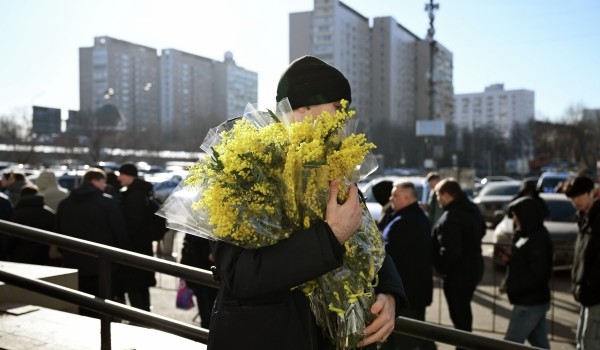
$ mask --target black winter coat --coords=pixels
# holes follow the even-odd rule
[[[44,205],[44,198],[40,195],[21,196],[15,207],[11,221],[20,224],[54,232],[56,231],[56,215],[50,208]],[[45,265],[49,263],[49,245],[36,242],[29,240],[16,238],[11,236],[7,238],[8,259],[15,262]]]
[[[553,247],[549,234],[543,223],[543,211],[539,210],[539,204],[536,200],[529,197],[523,197],[516,202],[511,203],[510,209],[519,219],[521,226],[516,232],[513,241],[512,251],[506,284],[508,297],[512,304],[521,305],[539,305],[549,303],[550,299],[550,290],[549,283],[552,271]]]
[[[109,196],[104,194],[97,188],[90,183],[84,182],[81,186],[71,191],[68,197],[60,202],[57,211],[57,231],[62,234],[118,248],[130,250],[131,246],[127,233],[124,218],[116,202]],[[76,253],[69,250],[63,250],[62,252],[66,266],[78,269],[80,274],[84,276],[98,276],[97,258]]]
[[[444,212],[437,222],[433,230],[432,250],[434,266],[439,273],[449,279],[474,285],[480,281],[483,275],[483,259],[481,247],[481,241],[486,231],[485,223],[479,209],[463,194],[444,207]]]
[[[256,249],[246,249],[220,241],[212,243],[212,250],[216,260],[217,273],[221,283],[211,322],[211,330],[209,334],[208,349],[215,350],[244,349],[281,350],[313,350],[332,349],[331,344],[317,325],[309,305],[309,301],[299,288],[291,289],[341,266],[344,249],[338,242],[327,224],[320,222],[308,229],[297,232],[273,246]],[[396,298],[397,309],[406,303],[406,299],[401,280],[391,260],[387,257],[379,273],[379,283],[376,289],[376,293],[392,293]]]
[[[433,280],[431,250],[431,223],[417,202],[414,203],[395,212],[391,218],[389,226],[384,229],[384,240],[386,244],[386,251],[391,257],[400,275],[411,307],[423,308],[431,304],[433,291]]]
[[[575,249],[574,263],[572,271],[573,293],[576,300],[585,306],[592,306],[600,304],[600,201],[595,200],[592,207],[587,215],[580,212],[578,222],[580,233],[577,238]]]
[[[150,214],[148,209],[149,197],[152,193],[153,189],[152,184],[139,178],[135,178],[125,191],[121,192],[121,206],[132,245],[132,251],[149,256],[153,256],[152,238],[145,229],[146,224]],[[154,286],[156,283],[154,272],[141,269],[130,269],[131,278],[130,282],[137,286]]]

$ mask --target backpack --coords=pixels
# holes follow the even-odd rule
[[[165,218],[156,214],[162,204],[160,200],[151,195],[146,197],[147,205],[147,213],[148,219],[145,226],[145,230],[153,241],[157,241],[162,240],[166,232],[169,230],[166,225],[167,223]]]

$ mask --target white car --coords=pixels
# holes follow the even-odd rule
[[[425,204],[427,201],[429,193],[429,186],[425,178],[426,177],[410,176],[404,176],[388,175],[386,176],[381,176],[373,179],[365,183],[359,183],[358,187],[365,198],[366,204],[374,220],[377,221],[380,219],[382,212],[382,205],[376,200],[373,188],[385,181],[391,182],[391,184],[402,181],[408,181],[414,183],[418,199],[421,204]],[[391,188],[389,192],[385,198],[389,198],[391,194]]]

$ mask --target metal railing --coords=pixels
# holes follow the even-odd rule
[[[33,279],[13,274],[0,270],[0,280],[4,282],[77,305],[101,314],[101,349],[111,350],[110,323],[115,317],[120,318],[206,344],[208,339],[208,330],[108,300],[92,296],[88,294],[41,280]],[[106,268],[111,261],[117,263],[180,277],[204,285],[218,288],[218,283],[212,279],[212,274],[208,271],[187,266],[104,245],[91,242],[2,220],[0,220],[0,234],[7,234],[42,243],[55,245],[62,248],[97,257],[102,271],[100,275],[102,289],[110,290],[110,269]],[[444,343],[467,349],[480,350],[510,350],[533,349],[525,345],[487,337],[434,324],[401,317],[397,317],[394,332]]]

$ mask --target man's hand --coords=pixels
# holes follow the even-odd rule
[[[376,319],[370,324],[365,329],[366,338],[357,345],[361,347],[377,342],[385,342],[394,329],[395,325],[395,313],[396,301],[392,294],[377,294],[376,302],[372,306],[370,311],[376,316]]]
[[[348,197],[344,204],[340,205],[337,201],[337,197],[339,190],[339,181],[334,179],[330,184],[328,201],[326,211],[326,221],[341,245],[348,241],[360,226],[362,219],[361,210],[358,197],[358,188],[354,185],[350,185]]]

